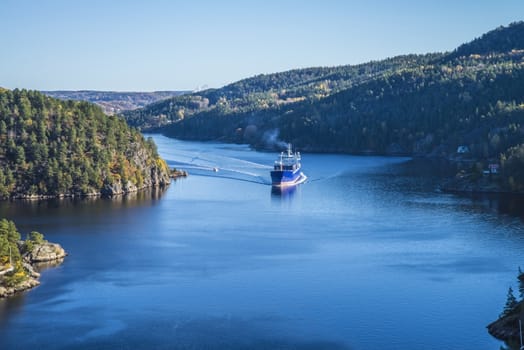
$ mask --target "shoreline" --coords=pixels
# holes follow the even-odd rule
[[[86,194],[79,194],[81,193],[71,194],[47,195],[15,195],[11,197],[4,199],[4,201],[16,201],[20,200],[25,201],[35,201],[55,199],[67,199],[104,198],[108,198],[119,197],[137,193],[151,189],[164,188],[168,187],[170,184],[169,182],[165,184],[144,186],[131,189],[114,192],[109,191],[105,192],[94,192]]]
[[[510,195],[523,196],[524,192],[520,191],[511,191],[502,187],[499,182],[500,178],[497,174],[484,175],[480,178],[472,179],[470,174],[462,175],[462,176],[457,175],[454,177],[443,180],[439,188],[439,190],[446,193],[459,194],[491,194]]]
[[[125,196],[131,194],[137,193],[151,189],[161,188],[165,188],[169,186],[171,182],[156,184],[146,185],[139,187],[133,185],[129,185],[125,187],[121,186],[109,185],[101,191],[84,194],[79,193],[52,195],[15,195],[5,200],[21,200],[34,201],[56,199],[72,199],[95,198],[109,198]],[[188,172],[184,170],[171,169],[169,173],[169,178],[176,180],[180,178],[184,178],[189,176]]]
[[[184,178],[189,176],[188,172],[184,170],[181,170],[173,168],[174,169],[170,170],[170,178],[176,180],[180,178]]]
[[[58,243],[44,242],[39,244],[35,244],[32,250],[24,254],[22,258],[22,265],[27,274],[26,278],[15,285],[10,286],[6,286],[1,282],[4,282],[3,276],[0,276],[0,300],[6,298],[17,295],[22,292],[29,290],[41,284],[39,280],[41,274],[35,270],[44,265],[50,264],[54,266],[62,263],[68,254]],[[25,241],[19,241],[18,245],[22,246]]]

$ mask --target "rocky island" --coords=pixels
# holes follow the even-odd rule
[[[175,180],[179,178],[184,178],[188,176],[188,175],[187,171],[174,168],[174,169],[171,170],[170,174],[171,178],[175,179]]]
[[[29,234],[26,240],[20,240],[20,235],[12,221],[2,219],[0,222],[0,298],[8,297],[32,288],[40,284],[38,280],[40,275],[36,270],[39,264],[44,263],[61,263],[67,254],[63,248],[58,244],[46,241],[41,233],[34,231]]]

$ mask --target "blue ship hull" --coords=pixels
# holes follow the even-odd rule
[[[307,177],[300,171],[301,167],[300,161],[301,159],[300,153],[298,152],[293,153],[291,149],[291,144],[288,144],[288,148],[286,153],[282,152],[279,157],[274,164],[273,169],[270,173],[272,181],[272,186],[282,187],[295,185],[305,181]]]
[[[299,168],[294,171],[290,170],[275,170],[271,171],[272,186],[285,186],[297,184],[301,182],[304,176],[301,172]]]

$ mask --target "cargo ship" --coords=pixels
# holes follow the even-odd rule
[[[272,186],[283,187],[296,185],[305,181],[307,178],[301,171],[301,156],[299,152],[292,153],[291,144],[288,144],[287,152],[281,152],[279,158],[275,161],[273,169],[270,173],[271,174]]]

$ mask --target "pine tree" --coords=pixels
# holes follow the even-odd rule
[[[513,288],[509,287],[507,295],[507,299],[502,313],[500,316],[501,318],[508,315],[517,305],[518,303],[513,293]]]
[[[519,271],[517,278],[518,278],[519,292],[519,296],[521,301],[524,300],[524,274],[519,265],[518,273]]]

